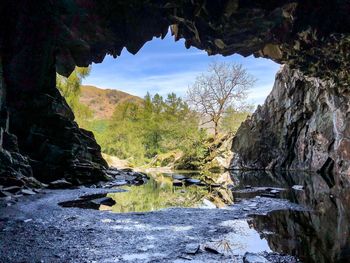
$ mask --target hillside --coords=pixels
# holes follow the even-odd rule
[[[95,119],[109,119],[112,115],[115,108],[117,104],[123,102],[128,101],[141,102],[142,100],[141,98],[118,90],[106,89],[101,89],[93,86],[85,85],[81,85],[81,95],[79,101],[83,104],[87,106],[93,111]]]

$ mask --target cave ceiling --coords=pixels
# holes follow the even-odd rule
[[[134,55],[145,43],[155,37],[164,37],[168,32],[170,27],[175,40],[185,39],[186,49],[192,46],[206,51],[208,55],[221,54],[225,56],[236,54],[269,58],[280,64],[288,63],[292,68],[298,68],[310,75],[347,81],[349,63],[350,31],[350,0],[305,0],[301,1],[281,0],[131,0],[86,0],[38,1],[22,0],[18,1],[4,0],[1,4],[0,47],[5,55],[23,47],[23,41],[30,46],[35,41],[44,51],[49,46],[55,48],[51,51],[55,57],[56,71],[65,76],[70,74],[75,66],[87,66],[93,62],[101,63],[106,55],[119,56],[124,47]],[[51,39],[44,44],[39,43],[44,39]]]
[[[73,70],[75,65],[86,66],[93,62],[100,63],[107,54],[117,57],[125,46],[131,54],[136,54],[143,45],[154,37],[164,37],[168,32],[169,25],[176,40],[184,38],[186,49],[192,46],[206,51],[208,55],[221,54],[225,56],[237,53],[243,56],[267,57],[278,63],[287,63],[292,67],[298,68],[311,75],[341,79],[347,78],[349,65],[350,30],[350,1],[323,1],[249,0],[216,0],[144,1],[137,0],[129,1],[115,1],[71,0],[58,2],[55,7],[57,62],[57,69],[60,74],[67,75]]]

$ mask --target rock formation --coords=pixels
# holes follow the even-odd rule
[[[305,74],[332,80],[339,88],[326,90],[331,93],[342,92],[340,98],[348,97],[346,91],[349,66],[349,46],[350,4],[348,0],[294,0],[269,0],[265,1],[221,0],[214,1],[198,0],[168,0],[148,1],[132,0],[128,1],[116,0],[74,0],[60,1],[2,0],[0,6],[0,55],[3,67],[2,74],[1,99],[2,153],[11,152],[12,162],[1,161],[1,177],[7,176],[9,168],[24,176],[32,173],[37,178],[45,182],[64,177],[75,183],[90,182],[105,179],[103,169],[107,166],[100,153],[100,149],[94,139],[92,134],[79,128],[75,122],[73,114],[55,87],[55,72],[68,76],[76,66],[87,66],[93,62],[101,63],[106,53],[117,57],[125,46],[133,55],[148,41],[155,37],[164,37],[170,25],[175,39],[186,38],[186,47],[194,46],[205,50],[210,54],[230,55],[236,53],[246,56],[252,54],[269,58],[280,63],[287,63],[293,68],[298,68]],[[346,154],[347,141],[339,142],[341,145],[334,150],[334,162],[348,158],[339,154]],[[339,109],[346,106],[343,101],[339,101]],[[337,170],[345,171],[347,163],[342,169],[337,163]],[[290,147],[283,149],[289,151]],[[11,147],[10,151],[5,148]]]
[[[235,153],[231,168],[262,169],[309,170],[327,174],[331,172],[350,175],[350,121],[349,117],[350,111],[350,102],[347,89],[330,81],[325,81],[312,77],[307,77],[298,70],[292,70],[286,65],[277,74],[273,89],[263,105],[259,107],[251,117],[242,124],[234,139],[232,148]]]

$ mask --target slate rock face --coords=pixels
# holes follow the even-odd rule
[[[0,185],[5,186],[17,186],[22,187],[25,183],[25,178],[32,177],[32,170],[30,166],[27,158],[19,153],[17,142],[17,137],[9,132],[9,116],[8,111],[6,105],[6,93],[3,75],[2,59],[0,58],[0,124]]]
[[[232,149],[235,154],[230,168],[269,169],[305,170],[318,171],[324,173],[333,172],[350,175],[350,143],[349,139],[350,133],[350,100],[347,89],[336,85],[330,81],[322,81],[317,78],[307,77],[297,70],[292,70],[286,65],[277,74],[273,89],[263,105],[259,107],[251,117],[242,124],[233,141]]]

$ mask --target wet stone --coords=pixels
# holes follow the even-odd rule
[[[199,179],[189,178],[187,180],[186,178],[186,183],[191,184],[200,184],[201,182]]]
[[[182,186],[183,184],[183,182],[179,180],[174,180],[173,182],[173,186]]]
[[[120,171],[127,172],[132,172],[134,171],[130,168],[124,168],[119,170],[122,170]]]
[[[22,189],[21,192],[22,194],[27,195],[34,195],[37,194],[33,191],[29,189]]]
[[[199,250],[199,246],[200,248],[199,244],[187,244],[185,248],[185,253],[190,254],[196,254]]]
[[[48,188],[53,189],[63,189],[68,188],[73,186],[72,183],[69,182],[64,179],[59,179],[61,180],[57,180],[49,183]]]
[[[269,261],[264,257],[257,254],[247,252],[247,254],[246,252],[243,258],[243,262],[246,263],[267,263],[271,262]]]
[[[15,193],[19,192],[22,188],[18,186],[10,186],[12,187],[8,187],[1,189],[4,191],[10,192],[11,193]]]
[[[125,175],[125,180],[129,182],[131,182],[135,180],[137,178],[135,176],[127,175],[126,177]]]
[[[11,193],[6,191],[2,191],[4,190],[0,191],[0,197],[7,197],[11,196]]]
[[[121,186],[126,185],[129,183],[125,180],[115,180],[117,181],[110,182],[104,185],[103,188],[109,188]]]
[[[116,169],[110,169],[106,171],[106,173],[113,176],[117,176],[120,175],[120,171]]]
[[[91,202],[97,205],[101,205],[112,206],[116,203],[112,198],[108,197],[101,197],[103,198],[99,198],[97,199],[91,200]]]
[[[187,178],[183,175],[175,174],[171,177],[174,179],[179,180],[184,180]]]
[[[250,208],[256,208],[257,207],[257,203],[252,203],[248,205]]]
[[[217,248],[213,245],[209,244],[207,244],[204,246],[204,250],[210,253],[216,254],[220,254],[220,253]]]
[[[115,204],[115,202],[112,198],[108,197],[106,197],[106,194],[95,194],[91,195],[88,195],[79,197],[79,199],[74,200],[70,201],[60,202],[59,205],[63,207],[75,207],[89,209],[98,209],[102,205],[110,206]]]

